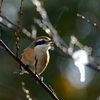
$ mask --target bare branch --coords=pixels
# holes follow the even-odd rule
[[[78,14],[77,13],[77,17],[80,17],[81,18],[92,25],[96,28],[100,30],[100,28],[96,23],[91,21],[83,16],[84,15]]]
[[[19,40],[18,34],[20,30],[20,21],[22,14],[22,6],[23,0],[21,0],[20,8],[19,19],[18,17],[17,27],[15,33],[16,43],[15,41],[16,49],[16,55],[18,58],[19,45],[18,46]]]
[[[0,44],[10,56],[14,58],[20,65],[21,63],[21,67],[22,65],[23,67],[32,77],[38,81],[41,86],[45,89],[52,98],[54,100],[59,100],[55,93],[43,82],[44,81],[40,79],[42,78],[38,75],[33,73],[25,64],[21,62],[19,58],[15,56],[15,55],[6,45],[2,40],[0,40]]]
[[[6,17],[0,14],[0,17],[4,19],[8,22],[8,25],[3,24],[5,23],[0,22],[2,25],[6,27],[15,31],[17,30],[14,28],[18,26],[15,24]],[[33,39],[32,34],[26,29],[20,25],[20,27],[19,31],[23,33],[29,38]],[[13,26],[9,26],[9,22],[10,24]]]
[[[31,96],[30,98],[29,90],[25,88],[25,84],[26,83],[22,82],[22,89],[25,94],[26,94],[26,98],[29,100],[32,100]]]
[[[63,41],[56,30],[52,25],[50,21],[46,11],[42,6],[41,2],[38,0],[32,0],[32,2],[36,7],[37,13],[38,11],[41,16],[42,20],[35,18],[34,20],[47,34],[52,37],[56,45],[61,51],[62,52],[66,55],[64,56],[60,53],[61,56],[65,57],[69,58],[68,57],[73,59],[72,54],[73,56],[73,50],[71,51],[67,44]],[[75,43],[71,45],[75,45],[74,44],[80,48],[80,49],[84,49],[88,54],[89,48],[87,46],[83,46],[74,36],[71,36],[72,40],[71,38],[72,41],[75,40],[77,41],[74,41]],[[97,65],[95,65],[90,63],[88,64],[87,65],[87,66],[94,70],[99,71],[100,73],[100,70]],[[97,28],[99,29],[99,27],[95,24],[97,23],[93,23],[91,22],[83,16],[79,14],[76,15],[79,17],[80,17],[93,25]],[[55,51],[57,53],[58,53],[56,49]],[[88,48],[88,50],[85,49]],[[73,49],[72,47],[71,49]]]

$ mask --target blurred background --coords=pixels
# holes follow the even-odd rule
[[[88,23],[84,20],[78,17],[77,18],[77,13],[79,13],[83,15],[88,19],[94,22],[99,26],[100,26],[100,1],[98,0],[40,0],[43,6],[46,10],[50,21],[59,34],[60,37],[64,40],[67,45],[69,45],[70,40],[70,36],[73,35],[84,45],[86,45],[90,47],[92,47],[93,51],[92,51],[94,56],[100,56],[100,30],[95,28],[94,26]],[[85,76],[86,80],[83,82],[80,81],[80,74],[79,70],[74,64],[72,60],[58,55],[51,51],[50,52],[51,57],[50,62],[47,68],[41,76],[45,77],[44,78],[44,82],[51,87],[52,87],[60,100],[100,100],[100,72],[97,72],[87,67],[85,67]],[[21,87],[22,89],[21,83],[25,81],[25,87],[30,91],[30,95],[33,100],[52,100],[52,99],[48,94],[30,75],[26,74],[23,75],[13,74],[14,71],[16,71],[19,65],[16,61],[9,56],[1,47],[0,49],[0,100],[27,100],[26,95],[22,90]],[[25,28],[30,32],[32,32],[32,28],[33,26],[36,30],[36,36],[48,35],[35,23],[34,24],[33,18],[40,18],[41,20],[41,17],[37,11],[36,12],[36,7],[32,4],[31,0],[24,0],[23,2],[22,11],[23,13],[20,20],[21,25]],[[4,0],[2,6],[2,12],[1,14],[5,16],[11,21],[16,24],[18,19],[21,0]],[[16,39],[14,35],[15,32],[3,26],[2,27],[1,31],[2,33],[2,38],[3,40],[7,45],[14,53],[16,52],[16,48],[15,43]],[[27,46],[29,46],[32,41],[32,40],[22,33],[19,33],[18,35],[20,39],[19,44],[20,49],[19,52],[19,58],[23,51]],[[0,18],[1,19],[3,23],[8,24],[5,20]],[[100,61],[99,57],[96,61]]]

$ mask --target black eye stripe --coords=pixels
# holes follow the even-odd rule
[[[43,44],[47,43],[46,42],[45,40],[40,40],[42,41],[37,41],[35,44],[35,46]]]

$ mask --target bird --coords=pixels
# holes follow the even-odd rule
[[[50,59],[49,50],[51,47],[52,42],[53,44],[53,40],[50,38],[46,36],[40,36],[36,38],[35,38],[31,44],[30,45],[30,46],[25,49],[22,55],[20,60],[26,65],[28,65],[29,69],[34,73],[39,75],[43,73],[46,68],[48,64]],[[14,73],[19,73],[21,75],[25,73],[29,73],[20,65],[18,70],[16,70],[18,71]]]

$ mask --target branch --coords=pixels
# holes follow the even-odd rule
[[[0,23],[4,26],[14,31],[18,30],[12,27],[17,27],[17,25],[15,24],[6,17],[0,14],[0,17],[4,19],[9,23],[13,26],[11,26],[7,25],[1,22]],[[33,39],[32,34],[26,29],[20,25],[20,27],[19,31],[25,34],[28,38]]]
[[[21,61],[18,57],[16,57],[14,53],[8,48],[4,42],[0,39],[0,44],[10,56],[14,58],[20,65],[21,63],[21,67],[22,65],[23,67],[34,79],[38,81],[41,86],[45,89],[52,98],[54,100],[59,100],[55,93],[53,93],[55,92],[51,90],[43,81],[44,80],[40,80],[42,79],[38,76],[40,75],[35,74],[23,63]]]
[[[35,18],[34,17],[34,22],[38,24],[47,34],[53,38],[55,45],[59,48],[58,50],[62,52],[58,52],[57,50],[57,48],[54,52],[60,55],[61,56],[68,58],[72,58],[74,60],[72,56],[74,52],[73,51],[74,48],[67,45],[62,39],[59,35],[57,31],[53,26],[50,21],[46,11],[44,7],[43,9],[41,2],[38,0],[31,0],[32,2],[36,7],[37,13],[38,11],[40,15],[42,19],[42,20]],[[76,36],[71,36],[72,43],[70,44],[73,46],[75,45],[81,49],[85,50],[86,51],[88,50],[83,49],[86,47],[82,45],[77,39],[77,38],[74,37]],[[98,66],[94,64],[93,65],[90,61],[87,65],[87,67],[89,67],[94,70],[97,71],[99,71],[100,73],[100,70]],[[96,23],[93,23],[91,22],[83,16],[79,14],[76,15],[79,17],[80,17],[96,27],[96,28],[100,29],[100,27],[97,26]],[[74,45],[73,43],[74,41]]]
[[[76,14],[78,15],[76,16],[81,18],[92,25],[99,30],[100,30],[100,26],[99,26],[94,22],[90,21],[89,19],[85,18],[86,17],[80,14]]]

